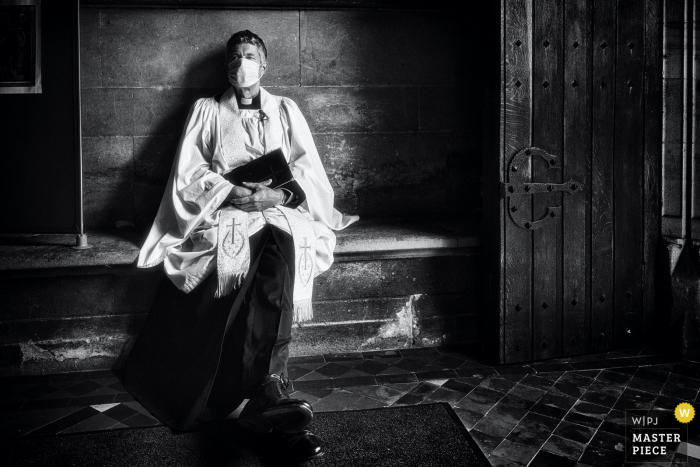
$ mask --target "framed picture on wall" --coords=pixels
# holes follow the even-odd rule
[[[0,93],[42,93],[41,66],[41,0],[0,0]]]

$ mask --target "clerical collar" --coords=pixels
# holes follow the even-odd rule
[[[257,95],[250,99],[242,97],[235,93],[239,109],[261,109],[261,95],[260,91]]]

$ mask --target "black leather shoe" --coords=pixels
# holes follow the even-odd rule
[[[321,440],[307,429],[297,433],[292,433],[274,432],[278,441],[279,451],[278,458],[290,464],[308,461],[319,457],[323,455]]]
[[[313,409],[308,402],[297,399],[292,399],[285,393],[289,382],[277,375],[273,374],[265,376],[257,387],[255,396],[250,399],[239,415],[238,422],[245,427],[257,432],[268,433],[275,429],[288,433],[295,433],[303,431],[313,419]]]

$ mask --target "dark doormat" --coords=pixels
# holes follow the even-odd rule
[[[191,467],[208,466],[235,466],[250,467],[290,465],[283,460],[277,459],[273,448],[266,440],[268,435],[253,434],[230,421],[222,423],[208,423],[195,433],[174,434],[166,427],[114,430],[90,433],[4,440],[0,445],[0,457],[4,466],[98,466],[102,467],[173,466]],[[424,405],[355,411],[317,413],[311,429],[324,441],[324,456],[306,463],[309,466],[359,466],[434,467],[457,466],[480,467],[490,465],[448,404],[438,403]]]

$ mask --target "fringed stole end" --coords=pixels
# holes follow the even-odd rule
[[[293,323],[299,323],[312,320],[313,318],[312,302],[310,298],[305,300],[295,301],[294,306]]]
[[[245,277],[245,273],[239,272],[240,273],[220,274],[218,278],[218,284],[217,289],[215,293],[215,297],[218,298],[229,295],[234,289],[240,287]]]

